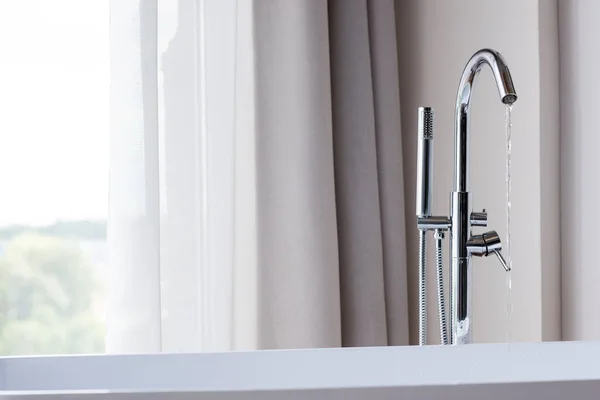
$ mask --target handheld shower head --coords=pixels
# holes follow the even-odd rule
[[[433,109],[430,107],[419,107],[418,112],[418,138],[417,161],[417,181],[416,204],[416,214],[418,217],[431,216],[432,190],[433,168],[432,164],[433,158]]]

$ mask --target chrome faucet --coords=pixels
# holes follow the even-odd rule
[[[419,344],[426,344],[426,289],[425,234],[429,229],[436,232],[438,297],[442,343],[466,344],[471,342],[472,330],[471,303],[472,274],[471,267],[472,256],[487,256],[493,254],[497,256],[505,270],[509,272],[509,267],[500,253],[502,247],[499,235],[494,231],[473,235],[472,226],[487,226],[487,214],[484,209],[482,212],[472,212],[472,196],[469,190],[469,173],[470,105],[474,82],[483,65],[487,64],[492,70],[498,89],[502,103],[512,105],[517,99],[510,72],[502,56],[494,50],[484,49],[475,53],[468,62],[461,77],[456,101],[454,190],[451,194],[450,217],[431,216],[431,192],[433,121],[433,110],[429,107],[420,107],[419,112],[419,135],[417,165],[417,225],[420,237],[419,244]],[[451,330],[449,340],[445,331],[446,322],[442,276],[441,239],[445,230],[450,230],[451,269],[450,274],[451,295],[450,300],[450,322]]]

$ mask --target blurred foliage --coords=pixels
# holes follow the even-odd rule
[[[104,352],[104,325],[93,312],[94,302],[101,293],[101,288],[95,280],[93,266],[85,254],[73,240],[25,230],[3,244],[0,255],[0,355],[88,353]],[[62,231],[58,227],[56,232]]]
[[[0,228],[0,239],[9,239],[24,233],[37,233],[51,236],[69,238],[76,238],[79,240],[105,240],[107,236],[107,226],[106,221],[96,221],[82,220],[80,221],[58,221],[50,225],[42,226],[38,227],[32,226],[14,225]]]

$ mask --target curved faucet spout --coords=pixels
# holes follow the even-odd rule
[[[474,54],[468,62],[463,72],[459,85],[456,104],[455,139],[455,191],[460,192],[464,192],[468,191],[469,152],[469,121],[470,103],[475,80],[483,65],[487,64],[492,70],[497,86],[502,103],[512,105],[517,99],[517,95],[515,90],[510,72],[501,54],[496,51],[488,49],[482,49]]]

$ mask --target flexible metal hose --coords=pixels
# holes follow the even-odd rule
[[[446,317],[445,302],[443,280],[443,271],[442,248],[442,241],[444,236],[442,230],[436,230],[435,233],[436,255],[437,289],[439,319],[440,336],[441,344],[448,345],[448,337]]]
[[[419,230],[419,248],[418,252],[419,272],[418,271],[419,289],[419,345],[422,346],[427,344],[427,304],[426,281],[426,230]]]

